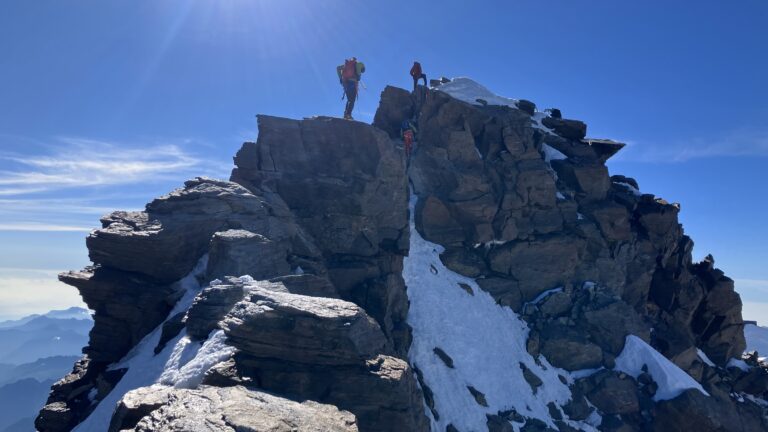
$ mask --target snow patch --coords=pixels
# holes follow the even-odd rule
[[[624,182],[614,182],[614,184],[620,185],[626,188],[632,193],[636,196],[641,196],[642,194],[639,189],[636,188],[632,185],[628,183]]]
[[[498,305],[490,295],[481,289],[474,280],[451,271],[442,264],[439,254],[444,250],[442,246],[424,240],[415,228],[414,211],[417,198],[412,194],[410,206],[410,253],[405,259],[403,273],[410,302],[408,321],[413,330],[413,340],[409,353],[409,361],[421,371],[423,382],[433,391],[435,408],[439,415],[438,421],[427,411],[433,431],[445,431],[448,423],[463,431],[486,430],[486,415],[512,409],[524,416],[536,418],[555,428],[547,406],[550,401],[561,407],[572,398],[567,384],[560,381],[560,375],[569,383],[573,380],[566,371],[551,366],[544,357],[533,358],[527,351],[526,344],[529,332],[527,324],[509,308]],[[523,375],[521,363],[542,380],[543,384],[534,394]],[[466,387],[471,386],[484,394],[488,407],[480,406]],[[453,359],[454,368],[449,368],[433,351],[437,346]],[[587,424],[568,420],[577,429],[593,431],[593,427]],[[473,287],[475,295],[470,297],[458,286],[459,282]]]
[[[701,349],[697,348],[697,354],[700,359],[706,364],[711,367],[716,367],[716,366]]]
[[[232,347],[225,344],[226,336],[223,330],[213,330],[204,343],[194,342],[185,334],[174,347],[173,351],[158,382],[162,384],[179,388],[195,388],[201,384],[205,374],[211,367],[230,358],[236,350]]]
[[[535,298],[529,302],[526,302],[523,306],[523,308],[528,305],[536,305],[538,304],[547,297],[555,293],[563,291],[563,287],[559,287],[551,289],[545,291],[541,293]]]
[[[127,368],[127,372],[108,395],[97,405],[92,413],[72,431],[79,432],[102,432],[107,430],[115,407],[119,401],[128,391],[158,383],[165,377],[166,382],[182,387],[194,385],[214,363],[220,361],[225,353],[232,354],[232,349],[223,344],[222,336],[214,332],[202,346],[191,341],[183,332],[167,343],[164,349],[155,356],[154,350],[162,337],[162,323],[146,336],[119,362],[110,366],[110,370]],[[176,283],[184,294],[169,314],[168,319],[190,308],[195,298],[202,288],[197,279],[205,273],[208,255],[201,258],[194,269],[186,276]]]
[[[552,160],[560,160],[567,159],[567,156],[561,152],[545,143],[542,146],[542,151],[544,155],[544,159],[547,163],[551,163]]]
[[[730,361],[726,364],[726,368],[737,368],[745,372],[747,372],[751,369],[747,363],[740,359],[733,358],[729,360]]]
[[[482,99],[490,105],[495,105],[508,106],[514,108],[518,108],[517,104],[518,100],[497,95],[492,92],[482,85],[471,79],[466,77],[453,78],[451,82],[442,84],[435,89],[446,93],[456,99],[478,106],[484,105],[477,100]],[[549,113],[539,112],[535,112],[532,118],[532,127],[551,135],[557,135],[553,130],[545,126],[542,122],[544,118],[549,117]]]
[[[537,129],[538,129],[548,134],[556,136],[558,135],[551,129],[543,124],[543,119],[549,117],[549,114],[541,112],[535,112],[532,118],[533,122],[532,126]]]
[[[442,84],[435,89],[446,93],[456,99],[475,105],[483,105],[477,99],[485,100],[490,105],[499,105],[517,108],[517,100],[496,95],[485,87],[470,78],[463,77],[453,78],[451,82]]]
[[[604,369],[604,367],[599,367],[601,368],[584,369],[570,372],[571,377],[575,380],[588,377]]]
[[[695,389],[708,396],[710,395],[689,375],[637,336],[628,334],[623,351],[616,359],[615,370],[623,372],[636,378],[642,373],[643,366],[647,365],[647,370],[659,387],[653,399],[657,401],[673,399],[686,390]]]

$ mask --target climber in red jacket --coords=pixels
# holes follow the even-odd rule
[[[414,84],[414,92],[416,91],[418,84],[419,79],[424,79],[424,85],[427,86],[427,76],[423,73],[421,65],[418,61],[414,61],[414,63],[410,71],[410,75],[412,76]]]
[[[358,86],[362,76],[365,71],[365,64],[359,61],[354,56],[350,59],[346,59],[344,64],[337,67],[337,73],[340,83],[344,89],[344,94],[343,98],[346,97],[347,101],[344,113],[344,118],[352,120],[352,111],[358,95]]]

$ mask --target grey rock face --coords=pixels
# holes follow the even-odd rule
[[[94,312],[94,326],[90,334],[90,342],[85,351],[93,361],[113,362],[120,359],[148,333],[164,320],[181,294],[178,287],[171,284],[159,284],[152,279],[141,274],[121,271],[106,267],[96,267],[83,270],[63,273],[59,277],[61,281],[77,288],[86,303]]]
[[[635,382],[631,377],[621,376],[614,372],[603,371],[596,374],[589,379],[592,388],[587,392],[587,397],[591,403],[595,405],[600,411],[606,414],[632,414],[640,411],[639,393],[638,388]]]
[[[186,275],[206,251],[212,236],[216,231],[229,228],[250,228],[257,233],[265,231],[268,213],[268,209],[263,200],[258,198],[242,187],[234,183],[201,178],[186,182],[184,188],[179,189],[148,204],[145,212],[116,212],[102,219],[103,228],[92,232],[86,240],[92,262],[108,267],[125,271],[142,273],[166,284],[175,281]]]
[[[361,308],[353,303],[337,299],[304,296],[277,290],[270,290],[257,285],[248,287],[245,299],[235,305],[221,323],[230,344],[240,351],[235,358],[238,376],[259,384],[261,388],[295,398],[315,400],[336,405],[355,414],[362,430],[426,430],[426,417],[420,408],[421,396],[410,368],[405,361],[386,355],[393,350],[377,323]]]
[[[210,279],[228,276],[237,276],[248,275],[258,279],[266,279],[274,276],[288,274],[291,270],[287,261],[288,251],[288,245],[273,241],[264,236],[243,229],[232,229],[215,233],[211,239],[209,266],[207,272]]]
[[[407,209],[408,193],[404,158],[387,134],[378,129],[362,123],[322,117],[299,121],[259,115],[259,137],[257,143],[245,143],[235,158],[232,180],[252,190],[267,190],[279,195],[295,217],[296,223],[313,238],[322,255],[330,279],[342,299],[354,302],[365,309],[380,325],[386,336],[393,341],[399,355],[404,356],[409,337],[406,325],[407,299],[401,275],[403,258],[408,244]],[[393,98],[397,112],[408,112],[400,104],[404,100],[401,94]]]
[[[355,416],[332,406],[309,401],[301,403],[238,386],[223,388],[203,386],[198,389],[140,388],[127,393],[117,407],[109,431],[197,432],[226,432],[243,431],[266,432],[358,432]]]

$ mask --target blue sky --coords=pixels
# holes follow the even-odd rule
[[[768,58],[766,54],[768,3],[762,0],[678,2],[532,1],[479,2],[231,0],[212,1],[96,0],[3,1],[0,17],[0,319],[77,303],[77,292],[54,281],[55,272],[89,264],[83,238],[110,209],[139,209],[153,197],[169,191],[193,175],[228,176],[233,155],[244,140],[255,140],[257,112],[297,118],[320,114],[340,116],[344,108],[334,66],[353,54],[367,64],[364,89],[355,112],[356,118],[370,122],[384,85],[410,86],[408,68],[418,58],[429,76],[469,76],[501,95],[532,100],[541,108],[559,107],[565,116],[589,123],[589,135],[626,141],[630,146],[608,164],[611,171],[635,177],[643,190],[682,204],[681,220],[696,243],[696,259],[712,252],[719,267],[736,280],[746,306],[744,317],[768,322],[768,248],[766,164],[768,160]]]

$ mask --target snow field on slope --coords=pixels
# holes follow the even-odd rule
[[[108,368],[114,370],[127,368],[128,370],[112,391],[99,403],[91,414],[72,431],[77,432],[103,432],[107,430],[116,405],[126,393],[134,389],[159,383],[164,385],[185,388],[192,388],[200,384],[205,373],[214,365],[230,357],[235,349],[224,344],[225,336],[222,330],[212,332],[208,339],[202,344],[192,341],[184,331],[167,343],[162,351],[155,356],[154,350],[160,340],[163,324],[161,323],[138,343],[121,361]],[[184,291],[183,295],[169,314],[168,318],[189,309],[194,299],[202,288],[196,278],[205,272],[208,256],[204,256],[187,276],[177,282]]]
[[[620,355],[616,358],[614,370],[623,372],[635,378],[641,374],[643,366],[647,365],[648,372],[659,386],[654,398],[655,401],[674,399],[687,389],[695,389],[708,396],[710,395],[689,375],[637,336],[628,335],[625,342],[625,346]]]
[[[453,78],[449,83],[442,84],[435,89],[441,91],[459,100],[475,105],[481,105],[476,99],[484,100],[490,105],[495,105],[508,106],[513,108],[517,108],[517,100],[500,96],[495,94],[482,85],[471,79],[466,77]],[[533,123],[532,126],[553,135],[554,131],[542,124],[542,120],[549,114],[541,112],[535,112],[532,118]]]
[[[444,431],[449,423],[462,432],[487,430],[486,415],[512,409],[525,416],[537,418],[554,427],[547,405],[551,401],[560,407],[571,399],[570,389],[558,377],[563,376],[567,382],[573,382],[567,372],[552,366],[540,355],[538,363],[527,351],[526,346],[529,330],[526,323],[509,308],[500,306],[471,279],[453,272],[444,267],[439,258],[442,247],[423,239],[416,230],[413,218],[416,196],[411,196],[411,231],[409,256],[405,258],[403,275],[410,301],[408,321],[413,330],[413,339],[409,354],[409,361],[421,371],[423,381],[434,393],[435,408],[440,418],[435,420],[429,411],[433,431]],[[524,378],[520,363],[524,364],[544,382],[535,394]],[[453,359],[454,369],[448,368],[433,351],[437,346]],[[484,394],[488,407],[479,406],[467,386],[473,387]],[[570,422],[581,430],[595,430],[587,424]],[[460,287],[459,282],[472,287],[475,295],[470,295]],[[514,424],[516,431],[521,425]]]

